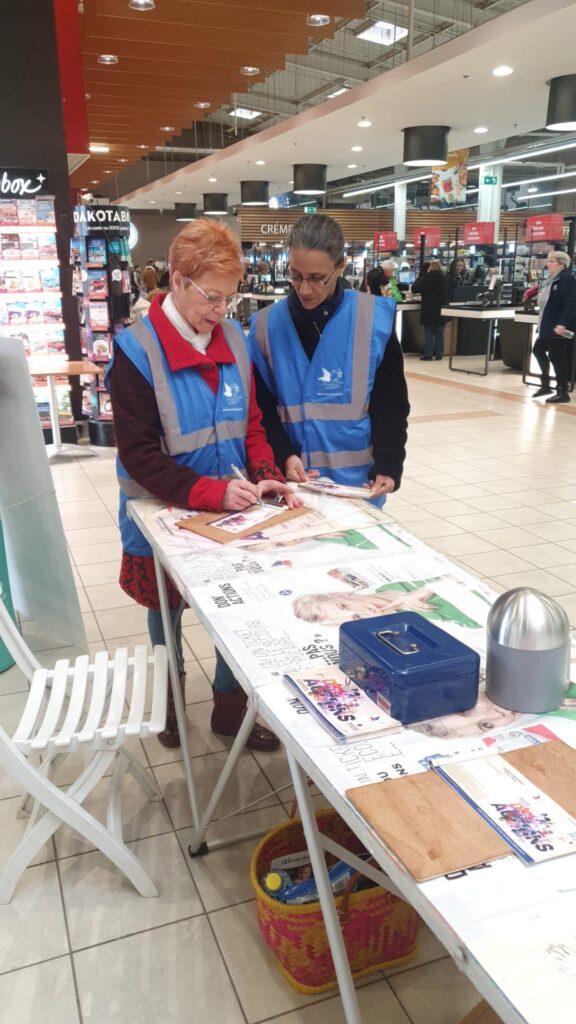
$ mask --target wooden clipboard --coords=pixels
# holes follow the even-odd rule
[[[346,790],[347,798],[415,879],[421,881],[467,868],[511,854],[511,848],[454,790],[432,771]],[[576,751],[560,740],[554,740],[502,753],[503,758],[572,815],[576,818]]]
[[[288,508],[279,510],[271,503],[267,506],[273,514],[262,522],[249,525],[245,530],[238,529],[234,532],[219,528],[218,523],[224,520],[230,521],[234,517],[240,518],[262,506],[253,506],[238,512],[202,512],[197,515],[177,521],[176,525],[181,529],[187,530],[222,544],[227,544],[237,540],[244,539],[260,532],[285,523],[302,515],[310,514],[311,508],[304,506],[293,509]]]

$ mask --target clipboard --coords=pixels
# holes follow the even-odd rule
[[[311,508],[304,506],[292,509],[288,508],[280,509],[272,502],[264,502],[264,505],[253,505],[244,510],[236,512],[202,512],[192,517],[177,521],[175,525],[179,528],[187,530],[222,544],[230,543],[282,524],[303,515],[310,514]],[[265,518],[259,518],[262,509],[266,509],[268,513]],[[253,519],[243,528],[242,520],[249,520]]]

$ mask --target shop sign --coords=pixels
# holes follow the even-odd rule
[[[23,198],[49,193],[48,176],[48,170],[42,169],[0,168],[0,196],[13,196]]]
[[[375,251],[395,251],[398,247],[398,237],[396,232],[384,231],[374,232],[374,240],[373,242]]]
[[[493,244],[495,235],[495,222],[470,222],[464,224],[464,242],[466,245]]]
[[[265,223],[260,226],[260,231],[262,235],[288,235],[290,229],[292,225],[290,224],[269,223]]]
[[[552,214],[530,217],[526,220],[526,241],[560,241],[563,237],[564,218],[562,214]]]
[[[74,221],[76,233],[82,235],[100,233],[108,233],[128,236],[130,229],[130,208],[115,206],[98,206],[92,207],[84,205],[74,207]]]
[[[414,229],[414,245],[419,248],[421,241],[421,236],[424,235],[426,248],[435,248],[439,247],[441,241],[442,231],[441,227],[437,226],[432,226],[430,227],[422,227]]]

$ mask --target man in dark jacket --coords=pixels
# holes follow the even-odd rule
[[[552,395],[547,400],[548,405],[570,402],[568,387],[571,370],[573,351],[573,333],[576,328],[576,280],[569,268],[571,261],[567,253],[560,251],[552,251],[548,254],[547,263],[549,275],[539,293],[539,323],[538,338],[534,346],[533,351],[541,370],[541,387],[535,392],[533,397]],[[550,361],[553,365],[558,390],[554,396],[550,387]]]
[[[450,292],[448,278],[442,273],[440,261],[433,259],[429,264],[425,273],[421,273],[411,289],[414,294],[421,294],[421,306],[420,323],[424,329],[424,353],[421,359],[426,361],[442,359],[444,348],[444,323],[441,313],[441,309],[448,304]]]

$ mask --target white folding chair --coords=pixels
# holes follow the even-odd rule
[[[156,647],[150,658],[145,645],[137,645],[131,657],[125,647],[117,650],[112,659],[106,651],[97,654],[92,665],[87,654],[77,657],[74,663],[60,659],[52,671],[42,667],[29,649],[0,599],[0,638],[30,682],[30,692],[20,721],[11,739],[0,725],[0,765],[34,800],[26,831],[0,871],[0,905],[9,903],[21,875],[44,844],[64,822],[107,856],[129,879],[142,897],[158,896],[157,886],[122,839],[121,790],[125,774],[129,771],[152,800],[162,797],[153,779],[124,746],[126,740],[154,735],[165,729],[168,669],[165,646]],[[93,758],[65,793],[52,782],[50,776],[57,758],[80,751],[92,751]],[[113,764],[109,785],[106,826],[86,811],[81,804]],[[146,712],[146,699],[151,689],[151,712]]]

